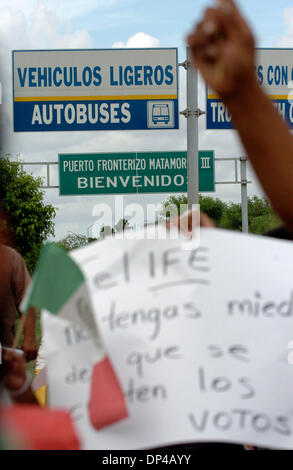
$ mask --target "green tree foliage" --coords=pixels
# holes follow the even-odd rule
[[[202,210],[218,225],[219,225],[221,219],[226,206],[224,202],[217,198],[207,197],[200,195],[199,200],[200,205]],[[171,216],[175,214],[172,210],[172,206],[176,207],[175,215],[180,215],[187,210],[188,206],[187,201],[187,195],[180,195],[178,196],[171,196],[166,199],[162,204],[162,209],[160,213],[161,218],[169,220]]]
[[[99,238],[92,238],[82,234],[76,234],[71,232],[64,238],[57,243],[57,244],[63,248],[67,251],[85,246],[94,241],[100,241],[107,237],[111,235],[125,230],[131,227],[127,219],[120,219],[114,227],[108,226],[104,226],[100,229]]]
[[[199,201],[201,209],[204,212],[212,219],[217,226],[220,225],[220,222],[223,216],[226,206],[226,204],[218,198],[206,197],[200,195]]]
[[[101,230],[100,231],[98,240],[102,240],[107,237],[113,234],[115,234],[115,229],[113,227],[109,226],[102,226]]]
[[[262,234],[269,230],[270,230],[281,224],[281,222],[273,211],[267,199],[254,196],[248,199],[248,209],[249,231],[251,233],[258,234]],[[227,203],[220,222],[220,226],[223,228],[241,231],[242,227],[242,219],[241,204],[231,203]]]
[[[201,210],[207,214],[214,222],[219,227],[238,231],[242,231],[242,217],[241,204],[230,202],[226,203],[217,198],[207,197],[200,195],[200,204]],[[248,199],[249,233],[262,234],[269,230],[270,230],[281,224],[281,222],[273,211],[267,199],[254,196]],[[162,204],[161,218],[168,220],[171,216],[169,207],[176,206],[178,215],[187,209],[187,198],[184,194],[179,196],[171,196],[165,200]]]
[[[187,199],[186,195],[180,195],[176,196],[172,195],[167,198],[162,204],[162,208],[159,214],[160,219],[167,220],[177,215],[182,215],[187,209]]]
[[[232,230],[241,231],[242,229],[242,215],[241,204],[239,204],[230,202],[225,204],[225,207],[221,218],[219,223],[219,227]]]
[[[251,233],[258,234],[262,234],[278,226],[282,225],[281,221],[278,218],[273,212],[272,214],[262,215],[264,216],[255,217],[250,221],[249,225],[249,229]]]
[[[128,219],[124,218],[121,218],[117,223],[114,228],[115,233],[124,231],[131,228],[129,223]]]
[[[44,192],[41,188],[43,179],[34,177],[22,170],[19,162],[13,162],[7,157],[0,159],[0,200],[2,212],[0,231],[3,239],[14,247],[24,258],[30,272],[34,269],[43,242],[50,236],[54,236],[54,225],[53,221],[56,214],[55,208],[51,205],[44,202]]]
[[[72,232],[70,232],[67,236],[58,242],[57,245],[61,246],[63,248],[67,251],[85,246],[91,241],[95,240],[94,239],[90,239],[86,236],[81,234],[76,234]]]
[[[103,226],[100,231],[98,240],[103,240],[103,239],[116,233],[123,232],[126,230],[131,229],[128,219],[124,218],[122,218],[116,223],[114,227],[108,226]]]

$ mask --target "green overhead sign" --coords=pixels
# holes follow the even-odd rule
[[[59,177],[60,195],[79,195],[149,193],[181,193],[187,192],[187,152],[141,152],[119,153],[71,154],[59,154]],[[214,151],[199,151],[199,192],[210,192],[215,191],[214,157]]]

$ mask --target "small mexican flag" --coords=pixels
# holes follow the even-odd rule
[[[116,375],[106,351],[95,319],[89,290],[87,285],[87,281],[78,265],[65,250],[54,244],[46,244],[41,253],[31,284],[20,308],[25,315],[32,306],[38,309],[45,309],[50,313],[64,318],[78,324],[89,332],[94,343],[95,356],[91,382],[91,388],[89,404],[89,417],[94,428],[99,429],[127,417],[128,415],[124,396]]]

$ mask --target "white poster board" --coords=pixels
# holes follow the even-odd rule
[[[71,254],[81,265],[88,278],[99,325],[107,348],[127,399],[129,418],[98,431],[94,430],[89,423],[87,407],[91,366],[91,344],[85,335],[56,317],[46,315],[43,320],[45,328],[45,342],[52,344],[48,371],[50,404],[71,409],[85,449],[139,449],[186,442],[219,442],[246,443],[275,448],[293,448],[293,367],[288,359],[288,344],[293,338],[293,243],[217,230],[202,229],[201,234],[201,246],[195,251],[182,250],[181,241],[111,240],[92,244]]]

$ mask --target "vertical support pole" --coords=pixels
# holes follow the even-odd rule
[[[199,204],[199,182],[198,159],[198,118],[196,114],[198,110],[198,73],[197,69],[194,69],[192,65],[192,57],[190,48],[187,46],[187,108],[188,112],[187,119],[187,144],[188,166],[188,208],[191,209],[193,204]]]
[[[49,163],[47,163],[47,186],[50,187],[50,170]]]
[[[242,232],[247,233],[248,233],[248,208],[247,187],[247,157],[240,157],[241,182],[241,194],[242,216]]]
[[[235,159],[234,164],[235,162],[235,182],[238,183],[238,159]]]

